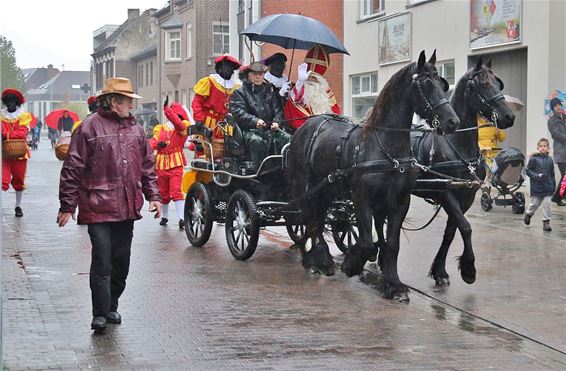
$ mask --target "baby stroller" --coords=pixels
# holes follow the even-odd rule
[[[481,206],[484,211],[490,211],[493,205],[506,206],[511,205],[513,214],[523,214],[525,210],[525,195],[521,192],[516,192],[522,185],[524,181],[522,174],[524,166],[525,158],[521,151],[517,148],[509,147],[501,150],[497,155],[491,169],[488,165],[487,171],[491,172],[491,178],[488,175],[487,186],[482,188],[481,202]],[[495,197],[491,198],[491,187],[495,188],[498,193]]]
[[[38,139],[32,132],[28,132],[26,140],[29,147],[29,148],[33,150],[37,150],[38,148]]]

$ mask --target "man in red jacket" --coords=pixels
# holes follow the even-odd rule
[[[92,330],[104,330],[107,323],[121,323],[121,316],[117,311],[119,298],[124,290],[129,269],[130,255],[134,221],[142,218],[140,211],[144,203],[143,196],[149,201],[149,210],[156,213],[155,218],[160,217],[161,207],[152,152],[142,127],[137,124],[130,112],[133,107],[133,98],[142,98],[133,92],[130,80],[123,78],[111,78],[106,80],[102,93],[98,97],[98,112],[87,117],[74,133],[60,176],[60,189],[59,194],[60,206],[57,221],[60,227],[65,226],[72,216],[75,220],[75,210],[78,205],[78,224],[87,224],[92,246],[92,258],[90,270],[90,286],[92,298],[93,318],[91,325]]]
[[[1,130],[3,145],[5,141],[14,139],[23,141],[23,146],[27,147],[26,140],[27,135],[32,118],[30,113],[26,112],[22,106],[25,101],[24,97],[21,92],[15,89],[7,89],[2,92],[1,99],[3,104],[7,108],[2,110],[1,120],[2,124]],[[26,153],[20,157],[15,159],[7,159],[2,156],[2,191],[6,192],[8,190],[10,183],[16,192],[15,217],[23,217],[23,212],[21,208],[21,203],[25,187],[24,183],[27,165],[27,161],[30,157],[30,152],[28,147]]]
[[[162,218],[159,225],[166,225],[168,221],[168,209],[171,199],[174,203],[179,221],[179,228],[184,229],[184,199],[181,188],[183,173],[183,169],[186,164],[186,160],[183,151],[184,145],[187,139],[187,129],[190,124],[189,115],[191,114],[180,103],[174,103],[170,106],[164,105],[164,111],[165,115],[170,122],[154,126],[154,135],[150,141],[151,148],[157,151],[155,158],[155,164],[162,204]]]

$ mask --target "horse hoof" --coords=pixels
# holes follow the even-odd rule
[[[369,262],[375,263],[377,260],[377,254],[373,255],[370,255],[370,257],[368,259]]]
[[[403,303],[407,303],[410,302],[410,298],[409,297],[408,292],[403,292],[396,294],[393,298],[393,299]]]
[[[461,276],[464,282],[466,282],[468,284],[472,284],[474,283],[476,279],[475,274],[471,275],[466,275],[462,274]]]
[[[448,277],[437,277],[435,278],[436,286],[450,286],[450,282]]]
[[[310,267],[305,267],[305,268],[309,274],[316,275],[316,274],[320,274],[320,272],[318,268],[312,266]]]
[[[330,266],[327,266],[321,267],[320,272],[321,273],[327,276],[332,276],[335,274],[335,270],[334,265]]]

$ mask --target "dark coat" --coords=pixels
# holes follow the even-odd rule
[[[548,129],[551,134],[553,141],[553,148],[554,160],[558,163],[566,163],[566,114],[562,114],[562,118],[554,114],[553,113],[547,122]]]
[[[74,212],[77,205],[79,209],[78,224],[87,224],[105,222],[114,222],[141,219],[140,211],[143,205],[143,194],[148,201],[160,201],[154,166],[154,158],[142,127],[136,124],[134,117],[120,118],[114,113],[101,110],[85,119],[73,135],[66,159],[61,170],[59,195],[61,212]]]
[[[530,194],[533,196],[550,196],[554,193],[556,186],[555,180],[554,163],[551,157],[547,155],[542,155],[538,153],[532,155],[526,168],[526,173],[530,179]]]
[[[73,119],[70,117],[61,117],[58,122],[58,130],[63,131],[71,131],[74,123]]]
[[[268,126],[273,122],[281,124],[284,118],[282,108],[279,100],[278,91],[271,83],[267,82],[258,87],[249,81],[244,81],[241,87],[234,92],[231,98],[230,105],[230,110],[239,127],[244,131],[256,128],[256,124],[259,119],[263,119]]]

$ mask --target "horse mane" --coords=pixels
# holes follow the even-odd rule
[[[381,126],[384,119],[385,108],[393,104],[398,92],[400,84],[406,79],[406,75],[410,74],[417,62],[413,62],[395,73],[387,82],[379,95],[367,120],[364,128],[373,128]]]

